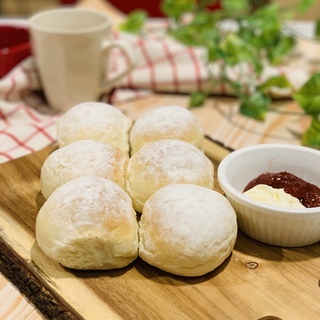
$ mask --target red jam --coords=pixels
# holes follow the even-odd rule
[[[254,179],[245,187],[244,192],[250,189],[259,184],[264,184],[277,189],[284,189],[284,191],[294,197],[298,198],[302,205],[308,208],[320,206],[320,188],[290,173],[283,171],[284,172],[272,173],[264,173],[260,175]]]

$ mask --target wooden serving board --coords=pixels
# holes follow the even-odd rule
[[[45,201],[40,192],[39,175],[44,160],[56,148],[52,146],[34,154],[0,165],[0,188],[1,192],[0,205],[0,271],[7,277],[30,299],[46,318],[55,319],[217,319],[281,319],[286,320],[319,319],[320,311],[320,243],[306,247],[286,249],[260,243],[239,232],[236,244],[232,254],[221,266],[207,275],[195,278],[178,277],[164,272],[145,263],[139,258],[126,268],[108,271],[77,271],[69,270],[52,261],[43,254],[35,240],[35,222],[38,210]],[[217,167],[218,162],[229,152],[206,138],[205,151]]]

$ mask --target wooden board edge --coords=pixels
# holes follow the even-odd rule
[[[57,295],[46,287],[39,276],[34,268],[24,260],[17,255],[12,248],[10,248],[0,237],[0,271],[20,292],[24,296],[29,300],[46,319],[77,320],[82,320],[83,318],[76,311]]]

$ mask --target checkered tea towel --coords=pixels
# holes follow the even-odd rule
[[[133,49],[136,57],[136,67],[130,74],[120,80],[110,92],[106,92],[102,100],[117,106],[130,100],[156,92],[187,93],[208,88],[209,84],[208,75],[208,67],[205,62],[204,51],[199,48],[187,47],[160,33],[151,33],[144,36],[138,36],[125,33],[115,33],[115,38],[121,39],[129,43]],[[56,136],[55,122],[60,116],[47,104],[41,88],[41,84],[35,63],[31,56],[18,65],[8,74],[0,80],[0,162],[4,162],[41,149],[55,142]],[[274,75],[285,73],[299,86],[309,76],[304,68],[283,67],[279,68],[266,68],[262,80]],[[110,76],[118,72],[127,62],[125,56],[115,49],[111,54],[110,65]],[[223,94],[232,94],[228,87],[220,85],[212,89],[212,93]],[[218,64],[212,66],[212,71],[218,78],[220,69]],[[230,72],[237,72],[237,69]]]

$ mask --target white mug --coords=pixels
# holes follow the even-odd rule
[[[44,11],[34,15],[29,20],[32,48],[44,92],[50,106],[63,112],[82,102],[96,101],[102,93],[106,92],[121,78],[130,72],[134,66],[134,57],[132,49],[125,42],[112,39],[111,22],[105,14],[95,10],[78,8],[62,8]],[[119,48],[127,58],[128,64],[111,79],[108,79],[109,53],[112,48]]]

